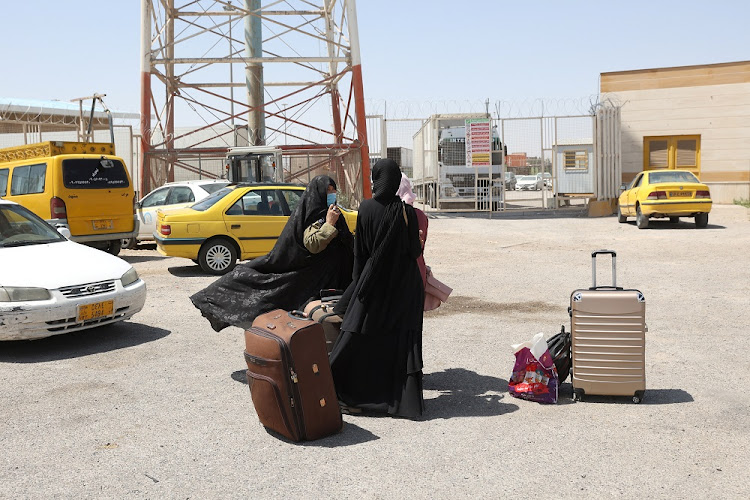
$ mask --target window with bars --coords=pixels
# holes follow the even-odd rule
[[[674,136],[644,137],[644,170],[665,169],[681,169],[688,170],[698,175],[700,171],[700,135],[679,135]]]
[[[564,152],[564,170],[588,170],[589,166],[589,157],[587,151],[579,151],[572,150]]]

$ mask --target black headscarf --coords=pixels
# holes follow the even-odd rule
[[[393,201],[398,198],[396,194],[400,186],[401,178],[401,171],[398,165],[395,161],[386,158],[377,161],[372,170],[373,192],[373,197],[385,204]]]
[[[381,159],[374,166],[372,170],[373,188],[373,197],[384,205],[385,211],[377,232],[376,240],[378,243],[370,256],[371,264],[364,269],[360,279],[359,299],[365,301],[369,294],[375,281],[383,269],[399,240],[406,241],[405,234],[406,230],[405,209],[401,200],[396,194],[399,188],[401,180],[401,171],[396,162],[390,159]]]
[[[325,219],[328,208],[327,201],[327,192],[328,186],[333,186],[336,190],[336,184],[329,176],[320,175],[311,180],[291,215],[272,250],[265,257],[261,257],[253,261],[255,269],[265,273],[272,272],[287,272],[310,264],[310,260],[315,257],[308,252],[304,245],[304,232],[312,224],[321,219]],[[340,216],[336,224],[337,229],[342,242],[352,249],[353,238],[344,217]]]

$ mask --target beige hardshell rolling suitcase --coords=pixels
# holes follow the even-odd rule
[[[570,314],[571,318],[571,336],[573,401],[582,400],[584,395],[631,396],[636,404],[642,400],[645,390],[645,300],[641,291],[624,289],[616,286],[616,251],[600,250],[592,252],[592,265],[593,287],[576,290],[571,294]],[[596,287],[596,257],[602,254],[612,255],[612,286]]]

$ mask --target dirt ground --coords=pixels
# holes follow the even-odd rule
[[[616,218],[431,216],[425,259],[437,277],[455,289],[448,303],[425,317],[424,338],[426,414],[419,421],[346,415],[342,433],[314,442],[293,444],[267,433],[258,423],[244,378],[243,338],[236,327],[215,334],[187,297],[214,281],[189,260],[161,257],[151,246],[121,253],[148,283],[146,308],[129,322],[34,342],[0,343],[0,378],[3,387],[0,409],[0,494],[1,498],[269,498],[533,498],[750,498],[747,465],[750,461],[750,362],[750,210],[736,206],[716,206],[706,229],[696,230],[692,222],[653,221],[650,230],[638,230],[633,222],[618,225]],[[647,389],[643,404],[635,405],[627,398],[591,398],[573,405],[569,380],[562,386],[559,404],[546,406],[509,397],[506,386],[514,362],[510,345],[530,339],[538,331],[549,337],[569,322],[567,311],[572,290],[591,285],[590,251],[604,247],[618,252],[618,284],[644,292],[648,327],[646,355]],[[599,284],[607,283],[611,267],[605,260],[598,270]]]

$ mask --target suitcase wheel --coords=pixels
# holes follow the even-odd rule
[[[584,391],[581,389],[574,389],[572,395],[572,401],[574,402],[583,401]]]
[[[636,392],[632,399],[633,401],[633,403],[638,404],[643,400],[644,393],[643,391],[639,391],[637,392]]]

